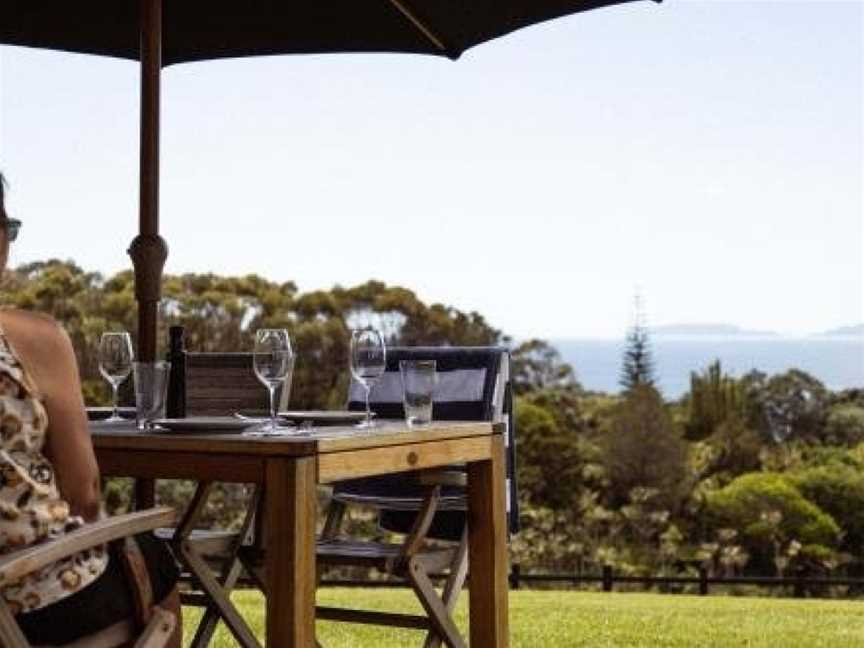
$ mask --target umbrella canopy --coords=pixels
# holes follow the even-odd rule
[[[159,117],[160,71],[164,65],[208,59],[278,54],[354,52],[399,52],[440,55],[455,59],[467,48],[535,23],[565,15],[634,0],[345,0],[327,3],[280,0],[254,0],[247,2],[220,0],[90,0],[60,2],[44,0],[5,0],[0,15],[0,44],[35,47],[140,60],[142,73],[139,234],[128,248],[135,270],[135,287],[138,304],[138,358],[146,362],[155,359],[157,321],[162,271],[167,255],[167,246],[159,234]]]
[[[347,52],[402,52],[445,55],[455,59],[468,48],[528,25],[574,13],[632,0],[347,0],[326,3],[279,0],[254,0],[250,2],[219,0],[187,0],[164,3],[164,32],[162,42],[163,65],[207,59],[274,54]],[[44,0],[6,0],[0,22],[0,43],[55,49],[133,59],[140,59],[139,0],[94,0],[78,2],[48,2]]]

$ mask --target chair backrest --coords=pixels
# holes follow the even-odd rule
[[[506,427],[505,441],[507,446],[507,506],[510,532],[518,531],[518,510],[515,474],[516,436],[510,379],[510,353],[504,347],[393,347],[387,349],[387,360],[385,373],[373,386],[370,392],[370,408],[381,418],[403,418],[402,387],[399,364],[403,360],[436,360],[437,381],[433,394],[433,420],[480,420],[504,423]],[[399,493],[400,477],[390,479],[380,477],[370,481],[354,481],[352,485],[336,486],[335,491],[338,495],[340,488],[355,488],[364,483],[378,492],[383,485],[390,494]],[[361,385],[353,381],[349,391],[348,408],[354,410],[365,410],[365,393]]]
[[[252,353],[207,353],[185,352],[185,415],[190,416],[215,415],[231,415],[236,412],[269,411],[269,395],[267,390],[254,374]],[[279,403],[280,394],[276,395]]]
[[[171,349],[169,359],[172,363],[168,402],[168,416],[217,416],[232,415],[237,412],[269,412],[269,395],[267,389],[256,377],[253,367],[253,354],[249,352],[226,352],[222,353],[189,351],[184,348],[182,327],[172,327]],[[290,390],[291,377],[290,372],[285,384],[289,389],[277,388],[276,401],[278,409],[286,409]]]

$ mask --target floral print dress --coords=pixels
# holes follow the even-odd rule
[[[46,412],[33,383],[21,364],[0,327],[0,555],[56,538],[83,525],[82,518],[70,514],[69,505],[59,495],[53,467],[43,453],[48,422]],[[80,553],[60,561],[3,588],[0,592],[14,613],[33,611],[57,601],[86,587],[105,571],[108,557],[104,547]]]

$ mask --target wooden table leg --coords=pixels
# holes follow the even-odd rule
[[[138,478],[134,480],[134,505],[136,510],[144,510],[155,506],[155,479]]]
[[[470,644],[473,648],[506,648],[509,642],[508,613],[508,565],[505,486],[505,461],[503,437],[496,435],[493,439],[492,456],[490,460],[468,463],[469,540]]]
[[[308,457],[293,458],[273,458],[267,460],[264,490],[266,575],[267,587],[266,643],[269,648],[308,648],[315,645],[315,549],[316,481],[315,459]]]

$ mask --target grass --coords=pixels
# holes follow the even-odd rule
[[[542,648],[589,646],[593,648],[642,646],[659,647],[760,647],[771,648],[826,647],[836,648],[864,646],[864,601],[806,600],[720,596],[706,597],[633,593],[603,593],[560,591],[518,591],[510,594],[511,645],[515,647]],[[317,631],[319,640],[328,648],[380,648],[388,646],[421,646],[422,633],[415,631],[319,621]],[[319,603],[327,605],[350,605],[402,611],[420,610],[410,591],[403,589],[358,589],[324,588],[318,592]],[[262,596],[253,592],[239,592],[233,599],[263,642],[264,607]],[[221,624],[211,647],[232,648],[237,644]],[[187,643],[200,614],[199,610],[186,608],[183,615]],[[467,626],[466,596],[462,596],[456,621],[464,631]]]

